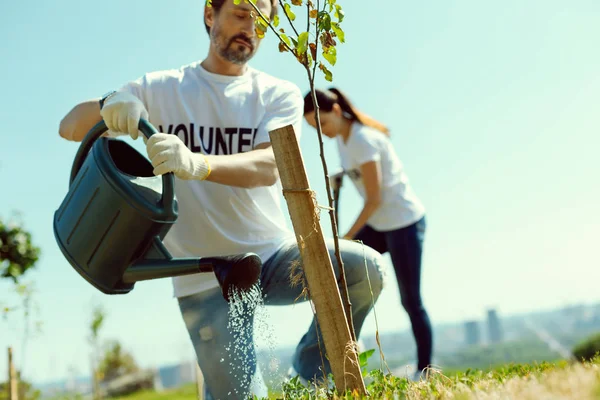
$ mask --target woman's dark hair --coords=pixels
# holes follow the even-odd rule
[[[215,10],[215,14],[219,12],[226,0],[205,0],[205,6],[210,6]],[[277,13],[278,9],[278,0],[270,0],[271,6],[271,11],[269,17],[270,20],[272,21]],[[210,34],[210,27],[205,23],[206,32]]]
[[[315,92],[319,109],[325,112],[329,112],[332,111],[334,104],[338,104],[342,111],[344,117],[348,119],[376,129],[389,136],[390,132],[386,126],[378,121],[355,108],[348,99],[349,98],[338,89],[333,87],[325,90],[315,89]],[[304,98],[304,115],[314,112],[315,108],[311,92],[308,92]]]

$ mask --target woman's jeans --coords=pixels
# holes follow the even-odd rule
[[[426,225],[425,216],[415,223],[406,227],[391,231],[382,232],[366,226],[358,233],[355,239],[383,254],[389,251],[394,268],[400,293],[401,302],[410,319],[417,349],[418,369],[422,370],[431,364],[432,349],[432,330],[429,318],[422,302],[420,286],[422,251]]]
[[[180,310],[197,355],[198,362],[204,377],[208,399],[234,399],[247,397],[250,392],[266,394],[263,382],[258,390],[252,380],[256,372],[256,359],[253,336],[254,310],[252,306],[235,302],[235,307],[245,308],[243,316],[230,320],[229,305],[224,299],[220,287],[179,299]],[[340,247],[352,309],[354,329],[358,338],[365,319],[381,293],[383,280],[381,265],[381,255],[368,247],[352,241],[340,240]],[[290,285],[290,270],[293,264],[301,261],[297,244],[294,239],[263,264],[260,279],[264,304],[268,306],[289,305],[304,300],[302,285]],[[294,369],[305,379],[324,379],[331,371],[326,357],[322,357],[319,343],[323,344],[321,332],[317,333],[315,319],[298,344],[292,361]],[[336,276],[339,283],[339,271],[335,256],[333,240],[328,240],[327,245]],[[230,329],[234,324],[236,329]]]

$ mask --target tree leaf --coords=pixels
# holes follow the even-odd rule
[[[318,14],[318,11],[314,9],[311,9],[309,13],[309,17],[314,19],[317,18]]]
[[[375,350],[374,349],[370,349],[370,350],[363,352],[359,354],[359,363],[361,367],[366,367],[368,362],[368,359],[371,357]]]
[[[296,6],[301,6],[302,4],[302,0],[291,0],[292,4]]]
[[[341,6],[338,4],[335,5],[336,11],[334,15],[337,18],[339,23],[341,23],[342,22],[345,15],[343,11]]]
[[[320,63],[319,65],[319,69],[324,73],[325,77],[326,80],[330,82],[332,81],[332,74],[323,63]]]
[[[309,33],[307,32],[302,32],[298,37],[298,42],[296,46],[296,51],[297,49],[298,54],[302,55],[302,54],[306,53],[308,47],[308,43]]]
[[[268,29],[268,26],[264,19],[259,17],[255,21],[255,31],[258,37],[263,39]]]
[[[337,59],[337,53],[336,48],[335,46],[331,46],[326,49],[326,50],[322,52],[323,57],[334,67]]]
[[[326,31],[332,30],[331,29],[331,18],[329,14],[325,11],[322,11],[318,13],[319,21],[319,29]]]
[[[284,11],[288,17],[291,21],[294,21],[296,17],[294,13],[291,10],[291,5],[290,7],[289,3],[285,3],[284,7]]]
[[[289,37],[286,34],[282,33],[280,35],[283,40],[288,46],[292,47]]]
[[[323,48],[327,48],[331,46],[336,46],[336,43],[331,32],[329,31],[325,31],[324,33],[320,35],[320,37],[321,43]]]
[[[315,59],[316,59],[316,54],[317,48],[316,43],[310,43],[309,45],[311,53],[312,58]]]
[[[339,39],[341,43],[345,43],[345,34],[341,27],[340,27],[339,23],[335,22],[332,22],[331,24],[333,32],[334,32],[336,37],[339,38]]]
[[[278,27],[279,25],[279,16],[277,15],[275,15],[273,21],[273,25],[274,27]]]

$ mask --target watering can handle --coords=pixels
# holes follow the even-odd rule
[[[94,143],[107,129],[105,122],[102,120],[91,128],[84,138],[77,152],[72,167],[69,185],[73,183],[86,158]],[[169,211],[173,211],[174,203],[174,173],[162,174],[162,184],[163,188],[161,202],[163,207]],[[154,126],[144,119],[140,119],[138,127],[141,132],[149,139],[153,134],[158,132]]]

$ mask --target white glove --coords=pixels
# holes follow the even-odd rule
[[[139,134],[138,130],[139,118],[148,119],[148,113],[143,104],[137,97],[127,92],[117,92],[111,96],[106,100],[100,113],[109,131],[110,136],[117,134],[129,134],[133,140],[137,139]]]
[[[178,178],[188,180],[192,179],[199,180],[205,180],[211,172],[207,159],[201,154],[192,153],[178,136],[171,134],[159,133],[155,133],[147,140],[146,145],[147,153],[154,168],[153,173],[157,175],[173,172]]]

